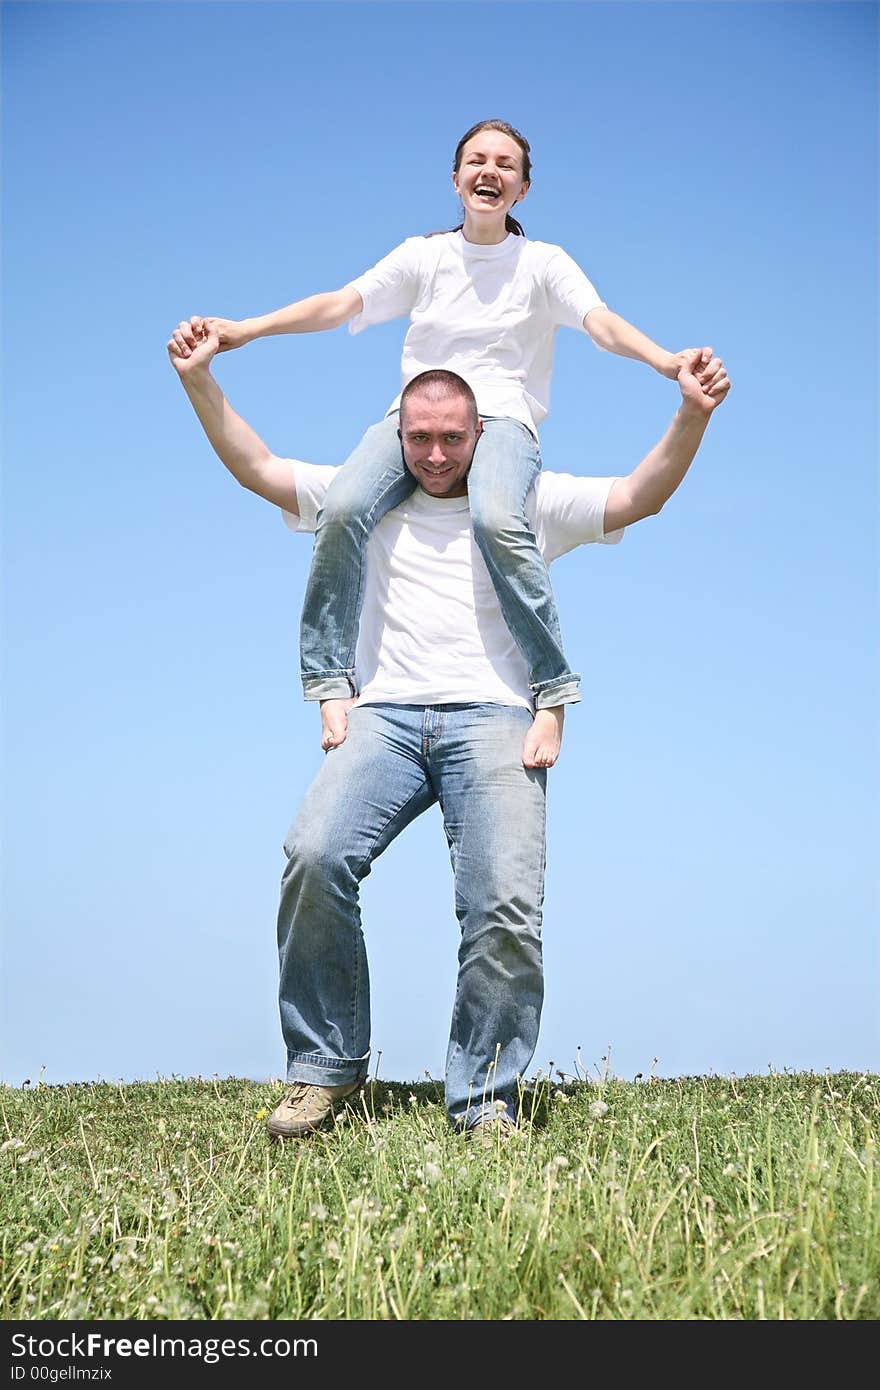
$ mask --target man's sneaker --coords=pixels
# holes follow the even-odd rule
[[[466,1130],[465,1138],[469,1141],[484,1147],[494,1147],[497,1142],[507,1142],[521,1133],[516,1125],[506,1112],[480,1122]]]
[[[301,1137],[322,1127],[332,1114],[335,1102],[356,1092],[363,1083],[359,1082],[342,1086],[328,1087],[304,1082],[292,1084],[290,1090],[266,1119],[266,1127],[270,1136],[277,1138],[290,1138]]]

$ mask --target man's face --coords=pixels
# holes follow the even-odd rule
[[[421,396],[417,393],[408,397],[401,420],[400,433],[404,460],[408,469],[425,492],[434,497],[452,498],[464,496],[467,492],[466,478],[482,426],[480,421],[474,421],[473,412],[467,400],[456,396],[436,401]]]

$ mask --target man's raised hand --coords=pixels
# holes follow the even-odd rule
[[[189,372],[207,367],[215,354],[220,350],[219,333],[210,321],[196,317],[182,321],[173,332],[167,344],[167,350],[172,363],[181,377],[186,376]]]
[[[712,356],[711,348],[691,349],[679,369],[678,380],[683,402],[687,406],[696,409],[707,418],[727,395],[730,385],[726,370],[720,358]]]

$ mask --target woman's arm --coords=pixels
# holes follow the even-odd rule
[[[363,304],[359,291],[347,286],[339,290],[311,296],[264,315],[236,321],[211,316],[204,318],[196,316],[180,325],[173,335],[182,355],[194,351],[199,340],[197,336],[205,326],[216,332],[219,346],[216,351],[224,351],[239,347],[258,338],[280,334],[315,332],[335,328],[362,311]]]
[[[607,351],[646,363],[668,379],[676,379],[681,368],[690,358],[695,349],[686,349],[674,354],[662,348],[620,316],[608,309],[600,306],[590,311],[584,318],[583,326],[598,347]],[[706,365],[711,357],[711,348],[705,348],[702,366]]]

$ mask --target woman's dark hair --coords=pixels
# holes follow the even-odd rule
[[[530,148],[529,143],[523,135],[508,123],[498,119],[483,120],[474,125],[461,137],[456,148],[454,159],[454,172],[458,173],[466,144],[475,136],[485,130],[493,130],[502,133],[518,144],[522,153],[522,172],[523,182],[529,183],[531,171]],[[522,225],[508,213],[505,224],[507,231],[520,236],[525,235]],[[462,230],[463,222],[448,230],[455,231]],[[427,235],[437,235],[443,233],[435,232]]]

